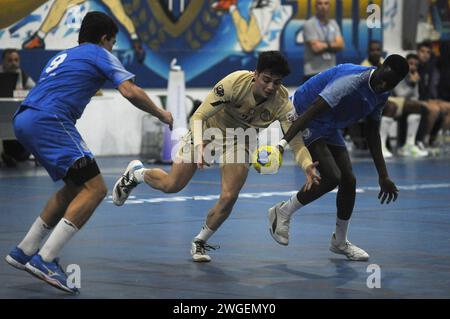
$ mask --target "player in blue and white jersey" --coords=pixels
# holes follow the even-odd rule
[[[56,258],[63,247],[88,220],[107,193],[107,188],[94,158],[75,126],[91,98],[108,80],[136,107],[155,116],[171,127],[173,122],[171,114],[156,106],[143,90],[132,82],[134,75],[126,70],[119,61],[111,52],[116,41],[117,25],[109,16],[100,12],[89,12],[83,20],[79,34],[79,45],[59,53],[49,61],[43,70],[37,85],[29,94],[17,111],[13,119],[16,137],[35,157],[46,170],[54,181],[63,180],[65,185],[53,195],[22,241],[6,257],[7,262],[17,268],[27,271],[41,279],[58,288],[71,293],[77,292],[77,288],[67,283],[67,275],[59,264]],[[40,244],[50,232],[50,236],[39,251]]]
[[[281,202],[269,209],[270,232],[275,240],[282,245],[287,245],[289,241],[289,224],[292,214],[300,208],[338,187],[336,204],[337,208],[336,232],[332,235],[330,250],[335,253],[342,254],[351,260],[367,261],[369,256],[364,250],[350,243],[347,239],[348,224],[354,208],[356,189],[356,180],[352,170],[352,165],[340,130],[366,117],[366,137],[378,174],[379,179],[381,204],[397,200],[398,191],[388,174],[382,153],[379,132],[379,125],[383,108],[392,89],[407,75],[409,68],[405,59],[398,55],[390,55],[379,68],[347,64],[339,65],[316,75],[299,87],[291,98],[298,117],[279,144],[281,149],[295,136],[300,132],[314,162],[318,161],[321,181],[306,191],[304,187],[286,202]]]

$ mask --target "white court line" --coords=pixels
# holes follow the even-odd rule
[[[125,204],[137,204],[150,203],[173,202],[181,202],[193,200],[202,201],[210,201],[219,199],[219,194],[214,194],[212,195],[182,196],[171,196],[151,198],[138,198],[135,196],[130,196]],[[253,199],[276,196],[282,196],[287,197],[297,193],[298,189],[293,191],[279,192],[269,192],[247,193],[240,193],[239,198],[248,198]],[[397,186],[399,190],[413,191],[423,189],[433,189],[450,188],[450,183],[443,183],[441,184],[420,184]],[[369,186],[367,187],[363,187],[355,189],[357,193],[363,193],[367,191],[379,191],[379,187],[373,187]],[[105,200],[109,203],[113,203],[111,199],[113,196],[107,196],[109,197]],[[330,192],[337,192],[337,189],[336,189]]]

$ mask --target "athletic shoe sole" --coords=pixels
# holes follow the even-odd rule
[[[195,258],[194,250],[191,249],[191,250],[190,254],[191,252],[192,260],[195,262],[203,263],[212,261],[211,260],[211,257],[207,255],[200,255],[196,257]]]
[[[112,196],[113,203],[117,206],[121,206],[125,203],[128,198],[121,202],[117,199],[116,193],[115,191],[118,186],[120,183],[124,175],[125,177],[131,169],[137,165],[139,165],[143,167],[142,162],[141,162],[138,160],[132,160],[128,165],[125,171],[122,175],[117,181],[114,186]]]
[[[356,261],[368,261],[369,259],[369,257],[359,257],[361,258],[350,257],[346,254],[337,248],[333,246],[330,246],[330,251],[336,254],[338,254],[346,256],[349,260]]]
[[[210,256],[209,258],[203,256],[201,257],[196,257],[192,256],[192,260],[195,262],[203,263],[210,262],[211,260]]]
[[[74,291],[67,287],[63,285],[57,280],[51,278],[47,276],[43,272],[31,265],[31,264],[27,263],[26,267],[25,265],[25,270],[32,275],[37,278],[51,285],[56,288],[68,293],[72,294],[76,294],[78,293]]]
[[[280,242],[278,238],[275,235],[273,231],[274,225],[275,224],[276,226],[277,219],[277,215],[275,211],[275,206],[271,208],[270,208],[268,212],[268,216],[270,225],[269,226],[269,230],[270,234],[272,237],[277,243],[281,245],[286,246],[288,245],[288,243]]]
[[[5,258],[6,262],[12,266],[20,270],[26,270],[26,266],[17,261],[9,255],[8,254]]]

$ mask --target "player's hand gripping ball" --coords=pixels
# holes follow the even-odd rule
[[[254,152],[252,156],[252,163],[257,172],[261,174],[276,174],[281,166],[282,164],[282,155],[277,146],[264,145],[257,148]]]

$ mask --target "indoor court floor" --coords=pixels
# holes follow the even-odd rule
[[[133,191],[131,199],[123,207],[116,207],[108,196],[98,208],[91,219],[63,250],[61,256],[61,265],[78,264],[81,271],[81,293],[76,296],[68,295],[7,264],[3,259],[13,247],[18,244],[50,196],[62,185],[52,182],[43,168],[24,162],[19,169],[0,168],[0,298],[118,298],[229,299],[373,298],[450,298],[450,159],[429,159],[417,160],[395,159],[387,162],[390,175],[400,189],[398,200],[394,204],[380,205],[378,199],[378,181],[373,163],[368,158],[355,158],[353,162],[358,191],[355,208],[349,230],[349,240],[366,250],[371,256],[369,262],[352,262],[328,250],[335,222],[335,193],[328,194],[297,212],[291,224],[290,246],[280,246],[271,238],[268,228],[267,209],[279,201],[286,199],[303,184],[304,176],[300,169],[287,162],[277,175],[260,176],[252,169],[231,216],[211,238],[209,243],[221,245],[219,249],[211,252],[212,262],[199,264],[191,261],[190,253],[191,241],[201,228],[208,210],[214,203],[220,191],[220,175],[217,167],[197,172],[190,184],[178,194],[163,194],[142,184]],[[102,157],[97,159],[110,193],[115,182],[132,157]],[[374,269],[380,269],[380,288],[370,288],[367,284]]]

